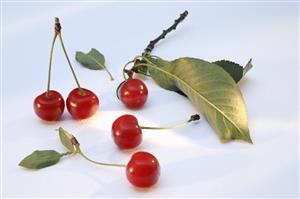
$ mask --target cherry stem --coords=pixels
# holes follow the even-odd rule
[[[77,78],[73,67],[72,66],[69,58],[66,51],[62,38],[61,33],[58,34],[61,44],[63,50],[69,65],[73,76],[79,89],[80,89],[80,94],[83,95],[84,95],[84,91],[82,90],[79,82]]]
[[[108,74],[110,76],[110,80],[113,81],[114,79],[114,78],[110,72],[107,68],[107,67],[99,63],[104,69]]]
[[[106,163],[95,161],[86,156],[81,150],[78,150],[78,153],[84,158],[88,161],[93,163],[96,164],[104,166],[108,166],[121,167],[126,167],[126,165],[124,164],[118,164]]]
[[[116,95],[119,100],[120,100],[119,94],[119,90],[121,87],[126,81],[127,80],[125,80],[121,82],[118,86],[116,90]]]
[[[139,72],[137,68],[140,66],[148,66],[153,67],[154,65],[150,60],[145,57],[147,56],[136,56],[134,59],[126,63],[123,69],[123,75],[125,80],[127,80],[125,75],[126,73],[129,78],[133,76],[133,73],[137,73],[150,77],[152,76],[148,74],[140,71]],[[134,64],[131,69],[126,69],[126,68],[130,63],[134,63]],[[139,60],[144,60],[148,63],[137,63],[135,62]],[[150,56],[155,58],[162,59],[160,58],[152,55],[153,56]]]
[[[46,97],[49,97],[50,84],[51,80],[51,73],[52,63],[53,51],[55,43],[57,36],[56,30],[52,41],[52,43],[50,53],[50,58],[48,70],[48,79],[47,88]]]
[[[123,68],[123,74],[124,80],[127,80],[126,75],[127,74],[129,78],[131,78],[129,77],[133,75],[131,73],[130,75],[130,70],[127,70],[126,68],[129,64],[134,63],[136,59],[134,59],[126,63],[124,67]]]
[[[63,40],[61,34],[61,26],[59,20],[60,19],[56,17],[55,19],[56,31],[56,32],[59,37],[62,48],[68,63],[71,71],[76,83],[78,88],[79,88],[80,95],[84,95],[85,93],[82,89],[78,80],[76,76],[75,72],[68,55],[64,45]]]
[[[171,126],[163,127],[154,127],[138,126],[142,129],[158,130],[166,130],[179,128],[186,125],[191,122],[194,121],[198,120],[200,119],[200,115],[198,114],[194,114],[196,115],[192,115],[189,120],[186,121],[180,124]]]
[[[61,153],[61,156],[64,156],[74,154],[71,152],[64,152],[66,153]]]

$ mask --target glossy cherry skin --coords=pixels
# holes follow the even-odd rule
[[[140,151],[142,152],[137,152],[133,154],[131,158],[126,167],[126,174],[128,181],[132,184],[137,187],[149,187],[153,185],[158,181],[160,174],[160,166],[158,161],[155,156],[147,152],[144,152]]]
[[[131,149],[136,147],[141,143],[142,139],[142,131],[138,124],[137,118],[132,115],[126,114],[116,119],[112,125],[112,136],[115,143],[120,149]]]
[[[69,95],[66,102],[67,108],[69,112],[74,119],[81,120],[86,119],[94,115],[97,111],[99,107],[99,100],[97,96],[91,91],[87,89],[83,88],[81,88],[84,94],[80,94],[80,90],[81,89],[77,88],[73,90],[72,90]]]
[[[128,108],[137,109],[142,107],[145,103],[147,99],[148,95],[148,90],[146,86],[141,80],[137,79],[128,79],[127,81],[122,84],[119,90],[119,96],[121,100]]]
[[[35,113],[43,120],[48,121],[59,121],[64,111],[65,105],[64,99],[60,93],[54,90],[49,90],[48,95],[47,97],[46,94],[48,92],[45,92],[40,95],[36,97],[33,104]]]

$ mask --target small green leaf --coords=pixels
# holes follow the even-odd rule
[[[66,131],[62,128],[60,126],[59,131],[59,135],[61,143],[71,152],[73,153],[75,152],[75,148],[73,142],[73,141],[75,138],[74,136]]]
[[[97,50],[93,48],[87,53],[84,53],[80,51],[77,51],[76,54],[76,60],[84,67],[94,70],[100,70],[105,69],[109,75],[112,81],[114,79],[111,74],[107,69],[105,65],[105,58],[103,54],[102,54]]]
[[[252,59],[250,59],[250,60],[244,68],[240,65],[231,61],[226,60],[222,60],[213,62],[215,64],[216,64],[221,67],[228,73],[229,73],[231,77],[235,80],[236,83],[239,82],[242,77],[253,67],[252,62],[251,64]]]
[[[105,68],[104,63],[105,63],[105,59],[103,55],[98,51],[96,49],[92,48],[89,52],[85,54],[86,53],[80,52],[81,51],[76,52],[76,60],[80,63],[85,67],[94,70],[101,70]]]
[[[64,155],[57,152],[58,151],[50,150],[45,150],[41,151],[37,150],[31,154],[24,158],[18,165],[29,169],[39,169],[43,168],[56,164],[60,159],[60,158]]]

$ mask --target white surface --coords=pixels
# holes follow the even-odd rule
[[[5,2],[3,6],[3,58],[2,62],[3,104],[2,149],[3,193],[4,197],[42,197],[71,196],[83,197],[120,196],[124,197],[187,196],[220,196],[295,197],[299,195],[299,137],[298,133],[299,93],[299,71],[298,67],[299,39],[299,18],[298,3],[49,3],[13,3]],[[145,81],[148,86],[150,95],[146,106],[142,110],[132,111],[124,108],[115,95],[115,89],[122,79],[121,67],[144,49],[149,40],[154,38],[176,18],[185,8],[191,13],[179,27],[157,46],[153,53],[163,58],[170,59],[185,56],[196,57],[211,61],[227,58],[244,65],[252,56],[254,67],[239,84],[244,96],[248,109],[250,133],[254,141],[254,145],[238,142],[222,144],[207,122],[203,119],[198,123],[175,130],[160,133],[156,132],[144,131],[144,141],[137,150],[146,150],[156,155],[161,164],[161,177],[159,183],[149,190],[137,190],[128,183],[123,168],[110,168],[92,165],[79,156],[63,160],[55,166],[38,171],[28,171],[17,166],[22,158],[37,149],[53,149],[64,152],[64,148],[60,143],[55,129],[61,126],[77,136],[83,149],[88,155],[97,160],[125,163],[129,160],[131,152],[120,152],[112,142],[110,131],[111,125],[115,118],[125,113],[135,114],[142,125],[168,125],[183,121],[197,111],[189,101],[175,93],[166,91],[156,85],[149,79]],[[100,110],[94,118],[84,122],[77,122],[71,119],[67,111],[63,114],[63,120],[55,124],[45,124],[35,116],[32,106],[33,99],[46,88],[49,49],[53,33],[53,16],[60,16],[64,41],[82,85],[94,91],[101,100]],[[111,83],[106,73],[101,71],[90,71],[79,66],[74,59],[75,50],[88,51],[91,47],[98,48],[106,57],[107,65],[117,79]],[[60,47],[56,45],[54,54],[52,88],[59,90],[65,98],[75,85]]]

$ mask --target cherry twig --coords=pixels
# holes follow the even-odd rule
[[[145,55],[149,55],[154,48],[155,45],[161,40],[165,38],[165,36],[173,30],[175,30],[178,24],[184,20],[188,14],[188,11],[185,10],[182,14],[180,14],[179,18],[174,21],[174,24],[167,29],[165,31],[164,29],[161,35],[160,35],[155,39],[149,42],[148,46],[144,49],[144,51],[142,55],[144,56]]]

